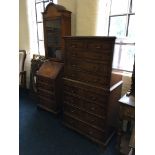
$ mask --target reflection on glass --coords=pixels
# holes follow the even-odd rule
[[[111,17],[110,20],[110,28],[109,35],[112,36],[121,37],[125,37],[126,35],[126,16],[119,16],[115,17]]]
[[[39,41],[39,49],[40,55],[45,55],[45,54],[44,41]]]
[[[51,21],[46,21],[46,27],[54,30],[60,29],[60,19],[56,19]]]
[[[37,16],[37,21],[40,22],[42,21],[42,12],[44,11],[43,8],[43,3],[38,3],[36,4]]]
[[[43,31],[43,23],[38,23],[38,30],[39,40],[43,40],[44,39],[43,34],[44,34]]]
[[[118,14],[127,13],[128,12],[127,7],[128,9],[128,0],[112,0],[111,9],[111,15]]]
[[[128,37],[134,40],[135,36],[135,15],[130,15],[130,19],[128,31]]]
[[[113,62],[113,68],[117,68],[119,69],[131,71],[133,70],[134,58],[135,50],[135,46],[131,45],[115,45],[114,57]]]

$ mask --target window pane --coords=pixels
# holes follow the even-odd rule
[[[113,59],[113,68],[119,68],[119,58],[120,56],[119,51],[120,45],[115,44],[114,54]]]
[[[112,0],[111,9],[111,15],[118,14],[127,13],[128,11],[128,0]]]
[[[43,40],[44,39],[43,34],[44,34],[43,31],[43,23],[38,23],[38,30],[39,40]]]
[[[45,9],[49,3],[50,2],[47,2],[45,3],[44,4]]]
[[[135,13],[135,0],[132,0],[132,13]]]
[[[113,64],[113,68],[121,69],[123,70],[132,71],[133,69],[134,58],[135,50],[135,46],[129,45],[117,45],[115,46],[114,57]]]
[[[39,41],[39,49],[40,55],[45,55],[44,42],[45,41]]]
[[[130,15],[129,22],[128,35],[128,37],[134,40],[135,38],[135,15]]]
[[[36,0],[36,2],[40,2],[42,0]]]
[[[126,35],[126,23],[127,19],[126,21],[126,16],[119,16],[115,17],[110,17],[110,28],[109,35],[112,36],[121,37],[125,37]]]
[[[37,12],[36,10],[37,14],[37,22],[41,22],[42,21],[42,17],[43,7],[43,3],[38,3],[37,5],[36,3],[36,8]]]

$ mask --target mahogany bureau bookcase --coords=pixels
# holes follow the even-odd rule
[[[117,102],[121,95],[122,80],[122,76],[119,75],[112,72],[112,66],[115,37],[99,37],[91,36],[93,37],[81,36],[64,36],[65,44],[65,57],[64,74],[63,83],[64,87],[63,100],[63,124],[68,127],[87,137],[95,142],[99,143],[103,146],[106,146],[110,140],[114,132],[116,125],[118,117],[119,108]]]
[[[38,106],[55,114],[58,114],[61,110],[61,106],[60,106],[62,99],[62,84],[61,84],[63,72],[64,54],[64,43],[63,36],[67,35],[71,35],[71,12],[67,10],[64,6],[52,3],[51,1],[46,7],[45,11],[42,13],[43,17],[44,42],[45,48],[45,54],[46,62],[44,62],[38,70],[37,75],[36,73],[37,78],[36,79],[38,102]]]

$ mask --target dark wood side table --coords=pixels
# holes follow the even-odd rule
[[[120,121],[118,133],[118,141],[117,146],[119,154],[123,155],[127,155],[132,153],[130,152],[134,152],[131,154],[134,154],[135,144],[134,146],[135,140],[135,134],[134,130],[135,118],[135,97],[131,95],[129,96],[127,96],[126,94],[117,102],[120,104],[119,119]],[[129,124],[130,121],[130,128],[129,125],[126,131],[123,131],[123,121],[126,120],[127,120]],[[131,122],[133,123],[131,126]]]

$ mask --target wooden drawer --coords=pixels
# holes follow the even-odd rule
[[[107,61],[100,63],[95,61],[89,60],[82,61],[76,58],[73,58],[69,60],[68,61],[66,64],[65,70],[71,69],[72,70],[82,70],[90,73],[91,74],[97,75],[96,74],[100,76],[105,75],[107,76],[108,74],[110,77],[111,72],[109,70],[109,65]]]
[[[55,88],[53,83],[46,83],[38,81],[37,84],[37,88],[41,88],[48,91],[54,91],[55,89]]]
[[[87,72],[85,72],[82,70],[73,70],[68,68],[66,69],[65,70],[65,78],[67,78],[83,82],[89,84],[99,87],[104,88],[110,88],[110,74],[109,76],[107,75],[106,77],[106,75],[102,77],[103,76],[94,75]]]
[[[74,107],[76,106],[72,106],[70,105],[65,103],[64,106],[64,112],[67,113],[72,116],[81,120],[90,124],[95,127],[103,129],[101,128],[104,128],[105,124],[105,116],[104,118],[105,114],[103,112],[102,116],[103,114],[103,118],[99,117],[96,116],[91,113],[89,113],[79,108]]]
[[[67,50],[72,50],[70,51],[75,50],[80,49],[78,50],[86,49],[87,48],[87,44],[86,46],[85,40],[84,42],[80,42],[77,40],[73,40],[71,41],[66,43],[66,46]]]
[[[38,83],[43,83],[49,85],[54,85],[54,80],[51,79],[46,77],[38,76],[37,77],[37,83],[40,82]]]
[[[106,89],[93,86],[89,85],[86,84],[79,81],[71,80],[73,79],[63,78],[63,80],[64,86],[68,86],[72,88],[84,89],[84,90],[94,94],[97,94],[103,96],[108,96],[109,95],[109,91]]]
[[[83,84],[77,82],[67,81],[69,80],[64,80],[64,92],[68,93],[66,94],[71,94],[75,96],[78,96],[86,100],[96,102],[102,105],[107,103],[107,102],[108,96],[107,98],[108,92],[105,91],[101,89],[98,89],[94,87],[87,86]]]
[[[38,101],[39,101],[38,105],[42,105],[42,106],[47,108],[50,109],[56,110],[58,106],[59,105],[57,105],[55,100],[50,100],[44,97],[40,96],[38,96]]]
[[[64,122],[68,124],[75,129],[81,133],[87,136],[89,136],[98,140],[103,141],[104,141],[105,137],[104,128],[103,131],[101,131],[91,126],[86,123],[84,123],[84,122],[77,119],[66,114],[64,114]]]
[[[37,93],[38,96],[41,96],[50,100],[55,100],[55,92],[45,90],[41,88],[38,88]]]
[[[64,102],[67,103],[68,103],[84,110],[92,113],[96,115],[101,116],[101,117],[105,115],[106,111],[106,103],[102,102],[97,102],[97,103],[93,101],[89,101],[89,98],[87,99],[81,97],[77,95],[76,96],[68,93],[64,92]]]
[[[99,52],[101,53],[94,51],[96,52],[93,52],[87,49],[88,50],[83,50],[83,49],[79,51],[78,49],[74,50],[71,50],[67,51],[68,53],[67,52],[68,56],[68,60],[72,58],[78,58],[84,61],[86,59],[92,60],[92,61],[94,60],[103,61],[101,62],[106,61],[110,61],[111,63],[112,56],[107,52],[101,52],[103,53]]]
[[[108,41],[104,41],[104,44],[103,41],[95,41],[97,42],[93,41],[87,41],[87,48],[91,50],[91,51],[95,51],[98,52],[96,51],[100,52],[105,51],[103,52],[108,52],[108,53],[112,52],[112,50],[114,46],[114,41],[113,44],[110,40],[110,42]]]

